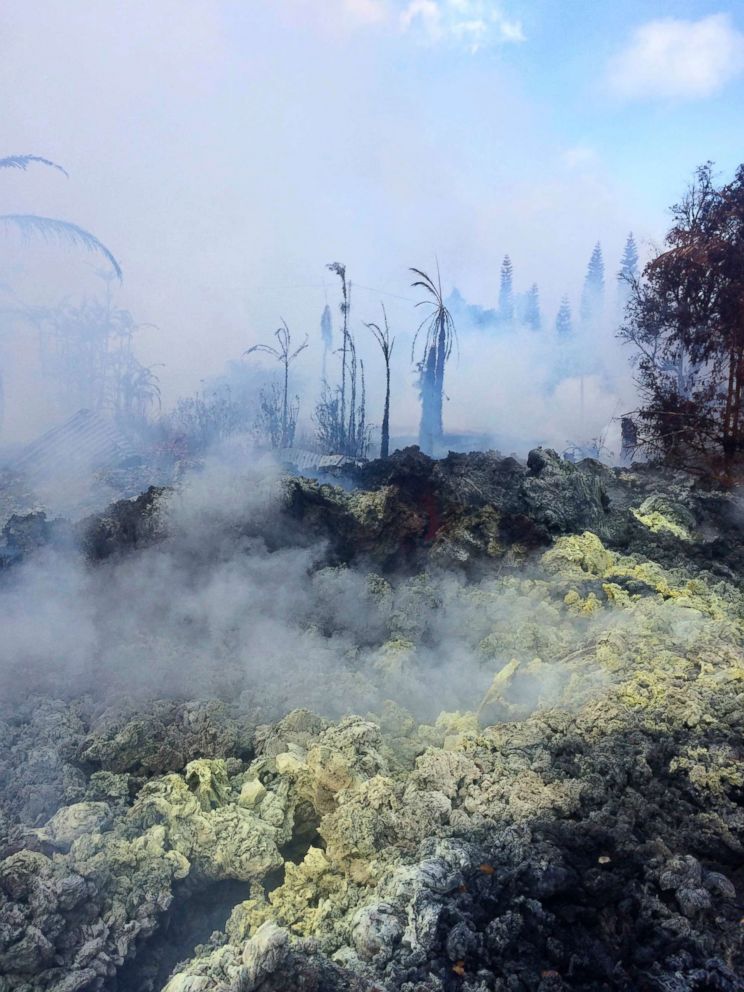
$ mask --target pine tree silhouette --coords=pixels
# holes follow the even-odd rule
[[[538,284],[534,283],[527,292],[525,305],[524,318],[525,324],[533,330],[540,331],[542,324],[540,309]]]
[[[582,322],[586,324],[592,324],[597,322],[601,316],[604,296],[604,265],[600,243],[598,241],[593,250],[588,266],[583,289],[581,304],[581,314]]]
[[[636,243],[632,231],[626,241],[619,271],[617,276],[618,282],[618,301],[620,309],[624,309],[630,297],[632,284],[638,276],[638,269],[639,255]]]
[[[499,316],[502,321],[509,322],[513,320],[514,316],[513,279],[513,267],[509,254],[504,256],[501,268],[500,279],[499,306]]]
[[[570,304],[568,297],[564,294],[556,317],[555,326],[559,339],[566,340],[570,338],[573,333],[572,316]]]

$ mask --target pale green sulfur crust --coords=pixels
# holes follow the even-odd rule
[[[31,988],[24,975],[46,974],[39,988],[67,992],[115,971],[137,944],[155,931],[180,884],[197,886],[227,878],[245,883],[245,899],[234,908],[222,942],[206,946],[165,985],[165,992],[251,992],[295,953],[325,956],[382,990],[395,947],[428,948],[434,937],[415,907],[433,898],[437,865],[465,872],[461,840],[482,845],[498,834],[518,847],[538,820],[566,821],[598,802],[612,776],[646,776],[651,748],[623,761],[619,742],[652,739],[660,733],[689,735],[665,767],[673,780],[696,797],[713,797],[734,817],[731,795],[744,787],[744,762],[725,734],[744,712],[744,594],[735,585],[707,576],[691,576],[607,549],[593,532],[558,538],[530,574],[507,574],[490,583],[459,590],[460,602],[488,624],[479,648],[484,670],[493,679],[476,712],[445,712],[432,724],[420,725],[392,702],[375,715],[351,716],[334,724],[297,710],[265,734],[260,755],[243,765],[218,758],[191,760],[180,774],[157,775],[139,787],[129,806],[115,776],[98,778],[91,798],[62,807],[34,836],[42,849],[13,854],[0,864],[1,891],[26,914],[25,946],[10,943],[0,954],[0,992]],[[659,838],[647,885],[681,893],[671,908],[658,901],[663,925],[680,928],[711,903],[708,893],[724,883],[690,869],[697,882],[674,882],[681,868]],[[411,611],[395,620],[400,633],[379,647],[374,662],[381,672],[406,673],[417,650],[415,603],[432,594],[424,576],[411,581]],[[61,969],[43,925],[50,911],[70,921],[70,957]],[[712,809],[708,817],[691,811],[690,829],[730,836],[736,824]],[[655,510],[634,514],[642,524],[690,541],[690,531]],[[356,496],[353,512],[361,518],[385,516],[386,492]],[[80,922],[90,890],[99,894],[98,927]],[[713,749],[694,743],[698,729],[719,727],[721,743]],[[572,758],[562,767],[559,740],[572,741]],[[36,885],[45,888],[46,909],[27,895]],[[262,884],[280,867],[282,882],[268,893]],[[390,596],[382,580],[371,580],[377,596]],[[69,974],[81,976],[82,985],[70,984]]]
[[[636,519],[650,530],[655,533],[666,531],[682,540],[689,541],[693,539],[688,530],[660,512],[654,511],[645,514],[637,510],[631,510]]]
[[[382,487],[381,489],[372,491],[361,491],[353,493],[348,499],[349,512],[360,524],[378,526],[382,524],[388,511],[393,493],[389,487]]]
[[[319,831],[326,850],[312,846],[299,864],[287,863],[284,883],[267,896],[256,895],[235,909],[226,930],[232,952],[221,947],[191,966],[190,974],[209,977],[228,953],[233,954],[232,975],[241,974],[239,948],[272,923],[301,938],[313,937],[322,951],[347,963],[363,963],[384,952],[385,941],[375,937],[384,922],[386,940],[392,945],[401,938],[406,919],[395,909],[406,890],[401,874],[425,838],[486,834],[496,822],[522,823],[540,815],[567,817],[576,811],[588,786],[578,777],[555,781],[549,767],[527,759],[530,749],[540,751],[555,729],[570,721],[588,742],[627,728],[689,727],[717,721],[721,693],[728,695],[728,709],[744,705],[744,613],[741,593],[726,584],[695,580],[607,550],[594,534],[560,538],[541,560],[545,578],[509,580],[499,592],[531,599],[536,621],[511,631],[497,627],[482,643],[484,660],[497,657],[507,641],[544,655],[525,662],[511,661],[496,675],[482,710],[513,686],[521,671],[536,678],[556,667],[565,676],[559,700],[543,715],[535,714],[519,725],[506,724],[478,729],[472,714],[442,714],[436,725],[415,727],[388,717],[387,727],[418,743],[420,753],[411,769],[396,772],[384,758],[386,744],[375,723],[352,718],[325,730],[311,747],[291,745],[273,760],[295,795],[308,800],[320,817]],[[743,764],[729,747],[714,751],[691,748],[675,757],[669,770],[687,777],[694,788],[719,793],[744,782]],[[589,648],[561,632],[561,618],[574,614],[622,616],[621,622],[596,629]],[[410,642],[394,642],[381,653],[381,658],[405,657],[414,647]],[[604,596],[581,594],[581,583],[588,575],[600,581]],[[649,586],[645,595],[629,592],[622,583],[629,579]],[[180,977],[169,984],[167,992],[181,991]],[[487,594],[472,592],[487,607]]]

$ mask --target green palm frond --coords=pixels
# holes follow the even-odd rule
[[[82,247],[89,251],[100,253],[109,261],[118,279],[122,280],[122,270],[114,255],[94,235],[77,225],[70,222],[34,215],[0,215],[0,222],[6,227],[15,227],[27,238],[38,235],[47,241]]]
[[[69,178],[67,171],[61,166],[54,162],[45,158],[34,155],[15,155],[0,158],[0,168],[14,168],[26,171],[29,165],[33,163],[42,164],[62,172],[65,176]]]

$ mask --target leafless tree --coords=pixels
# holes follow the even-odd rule
[[[291,332],[286,322],[282,318],[282,326],[276,330],[275,334],[277,345],[258,344],[248,349],[244,354],[247,355],[258,352],[267,354],[281,363],[283,372],[283,384],[281,404],[281,439],[278,447],[285,448],[291,446],[290,429],[291,423],[296,423],[296,412],[294,418],[290,417],[291,409],[289,395],[289,370],[291,364],[308,345],[308,336],[297,349],[292,350]],[[291,431],[292,438],[294,434],[294,427]]]
[[[388,458],[390,437],[389,430],[390,402],[390,365],[395,339],[391,339],[386,311],[384,305],[381,305],[383,316],[383,329],[378,324],[371,322],[366,325],[372,332],[382,352],[385,364],[386,380],[384,408],[381,431],[381,440],[380,457]]]

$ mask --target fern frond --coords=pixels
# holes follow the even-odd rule
[[[267,354],[277,359],[277,360],[281,358],[281,352],[269,345],[263,344],[257,344],[246,350],[243,354],[245,356],[258,352]]]
[[[77,225],[70,222],[34,215],[0,215],[0,223],[7,227],[15,227],[27,238],[38,235],[45,240],[84,248],[89,251],[100,253],[108,260],[118,279],[122,280],[122,270],[114,255],[94,235]]]
[[[32,155],[16,155],[0,158],[0,168],[11,168],[20,169],[26,171],[29,165],[33,163],[42,164],[62,172],[69,179],[69,175],[65,169],[56,163],[43,157]]]
[[[426,282],[433,286],[433,282],[426,272],[417,268],[413,267],[409,267],[409,271],[413,272]]]

